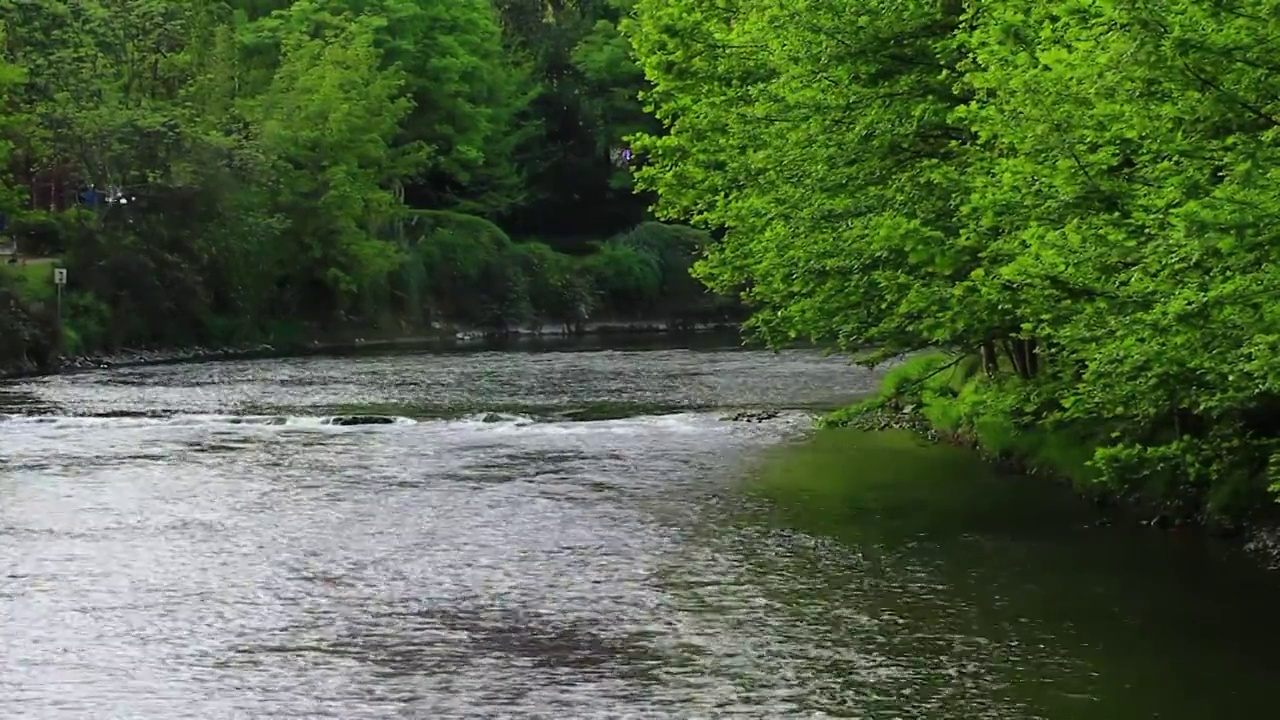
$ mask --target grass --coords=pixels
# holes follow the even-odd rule
[[[11,281],[21,297],[31,301],[51,301],[54,297],[56,290],[53,280],[53,270],[57,265],[57,259],[29,259],[26,264],[8,264],[7,261],[0,263],[0,275]]]
[[[940,352],[932,352],[910,358],[887,373],[877,394],[853,406],[834,412],[821,420],[824,426],[858,425],[860,419],[884,412],[910,413],[922,417],[935,431],[975,445],[983,454],[997,460],[1012,461],[1026,470],[1066,478],[1080,492],[1093,495],[1099,491],[1097,473],[1090,463],[1101,436],[1085,428],[1026,426],[1015,424],[999,401],[1002,391],[999,378],[987,378],[976,359]]]

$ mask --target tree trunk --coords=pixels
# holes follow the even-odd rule
[[[1027,380],[1032,379],[1037,373],[1037,360],[1035,355],[1034,340],[1017,338],[1003,342],[1004,349],[1020,379]]]
[[[1020,378],[1026,378],[1025,369],[1023,366],[1023,358],[1017,346],[1017,341],[1004,340],[1001,344],[1014,369],[1016,375]]]
[[[983,372],[989,377],[994,377],[998,371],[998,358],[994,344],[990,341],[984,341],[980,347],[980,352]]]

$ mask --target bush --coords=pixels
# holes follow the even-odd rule
[[[426,316],[441,316],[479,324],[492,321],[494,309],[502,304],[498,297],[510,292],[510,272],[501,266],[511,251],[512,241],[499,227],[484,219],[458,213],[439,211],[413,211],[409,227],[412,231],[408,263],[416,263],[418,267],[401,277],[422,282],[424,286],[407,288],[406,295],[426,299]],[[502,284],[497,289],[491,284],[496,280]]]
[[[650,222],[592,246],[595,251],[585,256],[568,255],[543,242],[515,242],[499,227],[486,219],[452,211],[408,210],[393,237],[380,241],[391,246],[396,265],[354,285],[337,268],[280,275],[264,260],[260,268],[236,255],[203,255],[196,232],[164,225],[145,205],[124,221],[80,225],[65,233],[52,218],[46,223],[65,245],[74,291],[66,296],[64,337],[69,352],[86,353],[130,347],[200,345],[231,346],[264,340],[289,347],[315,336],[332,319],[362,327],[406,331],[437,321],[452,321],[499,330],[550,322],[575,327],[599,310],[611,317],[697,319],[724,313],[725,299],[709,295],[689,273],[689,267],[707,235],[687,227]],[[37,307],[53,302],[52,267],[43,265],[0,269],[23,303]],[[351,287],[342,301],[334,303],[333,284]]]
[[[53,279],[54,264],[43,263],[22,264],[0,264],[0,278],[7,280],[9,287],[27,302],[40,303],[53,303],[57,291]]]
[[[827,415],[819,421],[825,427],[850,425],[864,417],[887,410],[916,412],[938,431],[970,441],[985,454],[995,459],[1016,461],[1031,471],[1047,472],[1070,480],[1077,490],[1092,494],[1102,490],[1094,484],[1100,479],[1092,460],[1106,433],[1077,426],[1044,426],[1018,419],[1028,417],[1019,394],[1020,385],[1008,377],[990,377],[980,372],[981,364],[976,357],[939,352],[929,352],[910,357],[886,372],[876,395]],[[1113,492],[1128,490],[1112,487]]]
[[[31,364],[40,365],[48,363],[52,358],[53,349],[46,319],[39,316],[14,286],[15,282],[13,277],[0,271],[0,369],[13,369]]]
[[[548,245],[538,242],[518,243],[514,249],[527,281],[527,290],[533,311],[538,318],[568,324],[584,319],[595,306],[594,290],[591,280],[583,270],[583,261],[556,251]]]
[[[438,317],[499,329],[547,320],[568,324],[580,322],[598,308],[610,315],[632,318],[707,314],[703,306],[724,310],[689,274],[689,267],[706,234],[686,227],[645,222],[628,232],[593,245],[594,251],[582,258],[566,255],[539,241],[513,242],[499,227],[484,219],[452,211],[411,211],[406,227],[409,249],[406,262],[394,276],[395,296],[401,299],[403,313],[415,318]]]
[[[109,345],[110,332],[113,322],[111,309],[97,297],[90,293],[69,293],[65,299],[64,310],[64,352],[71,354],[83,354],[111,349]],[[76,344],[72,345],[73,336]]]
[[[658,257],[647,251],[616,238],[598,245],[595,253],[587,258],[585,268],[605,308],[619,315],[629,317],[640,317],[646,314],[660,296],[663,278],[661,262]]]

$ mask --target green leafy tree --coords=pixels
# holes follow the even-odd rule
[[[935,345],[976,356],[991,376],[965,410],[1022,428],[1056,427],[1096,447],[1092,463],[1100,479],[1116,487],[1142,489],[1182,512],[1234,517],[1256,505],[1268,483],[1280,478],[1275,361],[1280,327],[1275,269],[1276,135],[1280,117],[1280,86],[1269,51],[1276,7],[1265,0],[1168,4],[1005,1],[981,4],[844,0],[639,0],[635,19],[624,26],[652,88],[646,94],[667,134],[638,137],[640,186],[658,193],[663,216],[691,220],[722,235],[696,273],[720,292],[740,291],[756,310],[752,325],[771,343],[810,338],[893,353]]]
[[[617,26],[630,7],[629,0],[498,0],[509,47],[528,65],[536,92],[524,117],[534,133],[519,146],[518,158],[529,191],[526,201],[501,217],[514,234],[542,237],[564,251],[586,252],[591,241],[622,231],[645,219],[650,197],[633,194],[629,169],[618,166],[616,152],[625,148],[624,136],[641,129],[658,130],[636,96],[645,83]]]
[[[964,186],[963,130],[949,116],[964,99],[944,77],[953,64],[949,32],[960,22],[960,10],[931,1],[876,5],[849,1],[720,3],[707,0],[641,1],[630,35],[654,89],[648,94],[669,134],[636,138],[645,166],[639,171],[641,185],[659,193],[659,213],[725,231],[697,272],[715,289],[729,293],[745,287],[746,298],[760,308],[752,323],[765,337],[778,342],[803,337],[852,344],[876,343],[899,349],[969,340],[975,332],[966,323],[1003,324],[1006,320],[959,311],[951,295],[964,289],[956,284],[974,270],[981,250],[959,235],[951,200]]]
[[[269,8],[255,3],[251,13],[262,17],[244,29],[244,39],[256,57],[268,61],[280,51],[279,39],[290,33],[322,35],[341,31],[356,18],[371,22],[372,44],[379,54],[380,68],[401,73],[400,93],[412,102],[409,111],[399,117],[398,144],[425,145],[431,149],[430,160],[405,179],[407,198],[416,205],[490,214],[500,212],[524,197],[513,155],[523,136],[517,118],[529,101],[530,86],[523,67],[504,52],[497,12],[488,0],[311,0],[263,14]]]
[[[10,138],[20,127],[20,117],[12,99],[15,89],[26,81],[26,73],[24,68],[13,64],[0,57],[0,213],[6,217],[6,224],[9,217],[15,214],[19,207],[19,196],[9,171],[15,143]],[[6,28],[4,23],[0,21],[0,47],[5,44]]]
[[[1175,502],[1208,501],[1210,511],[1237,513],[1258,500],[1276,444],[1277,376],[1271,371],[1278,328],[1273,211],[1280,196],[1274,171],[1277,107],[1280,91],[1265,45],[1274,28],[1272,3],[1179,3],[1160,14],[1138,3],[1101,6],[1074,3],[1052,11],[1030,2],[1010,2],[977,26],[969,40],[974,61],[969,77],[979,99],[965,115],[991,142],[968,214],[986,219],[994,250],[1007,258],[1004,283],[1020,288],[1036,312],[1026,320],[1061,370],[1044,391],[1058,408],[1050,417],[1104,425],[1117,433],[1100,448],[1097,459],[1105,479],[1145,488]]]
[[[281,61],[270,86],[259,96],[247,101],[246,113],[260,129],[263,150],[271,160],[278,192],[274,204],[289,221],[289,237],[296,245],[277,249],[308,261],[295,264],[284,282],[298,291],[291,299],[296,309],[309,305],[343,313],[361,288],[388,275],[400,261],[399,247],[382,237],[401,209],[391,184],[411,171],[422,156],[412,146],[392,147],[401,120],[409,111],[412,103],[400,93],[404,76],[394,69],[383,69],[381,55],[373,42],[382,20],[366,16],[349,18],[340,27],[317,35],[301,30],[283,30]],[[315,3],[296,3],[288,12],[306,15],[317,11]],[[289,267],[283,257],[271,265],[282,269]]]

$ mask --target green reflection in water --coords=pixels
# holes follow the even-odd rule
[[[919,680],[935,686],[914,689],[944,696],[948,674],[938,667],[981,667],[985,697],[956,692],[939,717],[966,717],[965,703],[979,716],[1070,718],[1246,718],[1275,716],[1277,702],[1274,687],[1280,666],[1280,586],[1275,578],[1226,548],[1189,533],[1164,533],[1121,521],[1110,524],[1064,489],[1044,480],[997,473],[964,449],[925,445],[909,435],[834,430],[776,451],[747,483],[746,492],[764,502],[748,522],[834,541],[847,562],[833,563],[815,551],[803,562],[788,557],[784,575],[772,567],[767,544],[752,559],[771,598],[796,620],[818,611],[853,608],[873,621],[874,631],[832,627],[849,644],[863,646],[919,671]],[[857,702],[838,709],[824,701],[825,710],[857,713]]]

